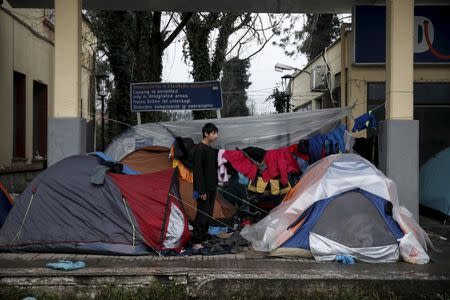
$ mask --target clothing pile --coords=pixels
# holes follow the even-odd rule
[[[205,255],[216,255],[231,254],[235,254],[250,250],[250,243],[245,239],[241,236],[239,232],[236,231],[231,233],[221,233],[217,235],[210,236],[210,237],[207,241],[203,243],[203,248],[197,250],[189,247],[185,249],[185,251],[181,252],[180,256]]]

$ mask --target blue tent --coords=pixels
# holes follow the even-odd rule
[[[0,182],[0,228],[1,228],[13,205],[13,201],[11,197],[8,193],[4,187]]]
[[[429,208],[431,208],[444,214],[450,217],[450,147],[440,152],[422,166],[420,170],[420,204]]]
[[[288,229],[299,227],[294,235],[275,251],[280,254],[289,255],[289,253],[310,253],[323,253],[326,261],[327,254],[334,255],[342,253],[353,253],[355,257],[367,262],[384,261],[395,261],[398,256],[398,240],[403,237],[403,233],[396,221],[392,217],[392,206],[390,202],[380,197],[361,189],[354,189],[316,202],[305,211],[301,215]]]

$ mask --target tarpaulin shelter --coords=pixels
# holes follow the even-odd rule
[[[12,198],[4,186],[0,183],[0,228],[1,228],[7,217],[13,205],[13,200]]]
[[[69,157],[51,166],[34,179],[16,201],[0,232],[0,251],[56,252],[117,254],[135,255],[152,253],[164,250],[180,250],[189,240],[188,224],[181,204],[176,171],[170,168],[149,174],[133,175],[106,173],[101,184],[92,184],[91,177],[102,163],[102,159],[95,155]]]
[[[293,188],[280,205],[271,211],[269,215],[254,225],[245,227],[241,232],[242,236],[251,242],[254,250],[269,251],[276,255],[291,255],[312,256],[318,260],[333,260],[338,254],[346,254],[367,262],[392,262],[397,260],[400,253],[405,260],[413,261],[411,247],[402,247],[403,236],[412,232],[417,252],[423,253],[430,241],[427,235],[405,208],[399,206],[395,184],[368,161],[356,154],[339,154],[326,157],[309,167],[297,185]]]
[[[214,147],[221,149],[233,150],[237,147],[242,148],[252,146],[267,149],[275,149],[288,146],[296,143],[300,140],[316,134],[329,132],[339,124],[351,111],[353,107],[345,107],[302,112],[297,112],[259,116],[237,117],[208,120],[194,120],[170,122],[148,123],[131,127],[115,138],[106,148],[105,153],[115,161],[119,161],[136,150],[149,146],[157,146],[170,148],[174,141],[175,137],[191,137],[197,144],[201,139],[201,129],[206,122],[213,122],[219,129],[219,137]]]
[[[420,204],[427,207],[440,212],[448,218],[450,215],[450,148],[447,148],[437,154],[423,165],[420,170]]]
[[[297,143],[300,139],[320,133],[327,133],[337,126],[342,118],[348,115],[352,111],[350,107],[303,112],[299,112],[261,116],[238,117],[209,120],[196,120],[169,122],[147,123],[131,127],[115,138],[106,148],[105,153],[115,161],[119,161],[142,173],[149,173],[171,166],[171,161],[168,157],[169,150],[176,137],[189,137],[198,143],[201,138],[201,129],[206,122],[213,122],[219,129],[219,138],[214,147],[224,149],[242,148],[252,146],[267,149],[275,149]],[[189,220],[194,220],[196,213],[196,202],[193,198],[193,188],[191,183],[180,180],[180,192],[184,207]],[[228,219],[232,217],[235,211],[234,207],[218,193],[214,210],[213,217],[217,219]]]

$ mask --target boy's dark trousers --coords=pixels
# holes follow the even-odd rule
[[[216,191],[211,191],[206,193],[207,195],[207,200],[202,200],[201,198],[197,199],[197,212],[196,217],[193,224],[194,229],[193,234],[191,241],[194,244],[199,244],[206,241],[210,222],[212,219],[214,209],[214,205],[216,193]]]

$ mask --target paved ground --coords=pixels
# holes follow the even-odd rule
[[[102,286],[145,287],[154,282],[160,282],[181,284],[189,297],[202,297],[214,295],[218,297],[253,296],[258,297],[275,297],[288,298],[293,295],[298,298],[300,289],[303,296],[308,298],[315,295],[326,295],[332,298],[338,297],[343,291],[371,298],[383,298],[390,295],[396,299],[405,296],[413,300],[416,296],[424,298],[450,299],[450,227],[424,218],[422,223],[440,252],[430,251],[431,262],[426,265],[413,265],[401,262],[390,264],[373,264],[357,263],[353,265],[345,265],[334,263],[322,263],[307,259],[291,259],[269,258],[260,253],[252,252],[233,255],[178,257],[167,257],[147,256],[135,257],[61,254],[7,253],[0,254],[0,292],[12,287],[21,289],[52,288],[67,291],[82,288],[90,288],[95,290]],[[51,270],[44,266],[49,262],[53,262],[61,259],[80,260],[86,262],[87,268],[68,272]]]

